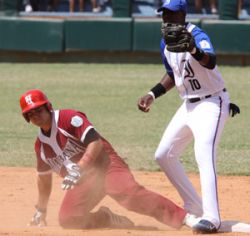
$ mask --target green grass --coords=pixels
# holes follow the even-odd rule
[[[163,65],[99,64],[0,64],[0,96],[1,100],[0,133],[0,165],[13,166],[35,166],[33,143],[38,130],[23,120],[19,106],[19,96],[28,89],[37,88],[45,91],[55,108],[75,108],[86,113],[98,131],[111,142],[120,155],[125,159],[132,169],[143,170],[160,170],[154,160],[154,153],[165,127],[182,101],[175,90],[156,101],[150,113],[146,114],[139,111],[136,105],[138,98],[146,92],[156,83],[160,80],[164,72]],[[220,174],[241,175],[250,175],[250,150],[249,117],[250,67],[219,67],[223,76],[232,101],[238,104],[241,109],[241,114],[235,118],[231,118],[226,125],[218,151],[218,170]],[[182,161],[189,172],[197,172],[192,145],[191,144],[182,156]]]

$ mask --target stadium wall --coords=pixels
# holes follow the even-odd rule
[[[129,61],[133,61],[133,58],[147,61],[160,62],[159,57],[159,48],[161,19],[157,18],[155,19],[117,18],[91,19],[35,19],[16,17],[0,17],[0,61],[17,60],[28,60],[30,56],[38,61],[41,55],[43,61],[50,60],[66,61],[70,60],[74,61],[85,61],[92,58],[102,62],[102,55],[105,55],[105,61],[109,57],[124,61],[127,57]],[[217,53],[219,61],[221,59],[228,64],[234,64],[249,65],[250,57],[250,45],[248,41],[250,34],[250,22],[246,21],[229,20],[225,21],[221,20],[195,20],[191,22],[199,26],[208,33]],[[23,57],[16,57],[19,53],[23,53]]]

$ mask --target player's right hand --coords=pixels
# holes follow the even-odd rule
[[[64,178],[63,183],[62,181],[61,188],[64,190],[69,190],[73,188],[78,182],[81,178],[82,177],[82,173],[80,167],[76,164],[74,163],[69,160],[68,160],[64,162],[64,164],[66,168],[68,173]]]
[[[46,209],[40,209],[37,207],[36,206],[36,211],[34,215],[28,225],[31,226],[37,226],[42,227],[47,225],[46,218]]]
[[[138,109],[144,112],[149,112],[151,104],[153,103],[154,99],[151,95],[147,94],[146,95],[139,99],[138,104],[137,102],[138,108]]]

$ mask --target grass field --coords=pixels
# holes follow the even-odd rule
[[[28,89],[37,88],[44,90],[55,108],[74,108],[85,112],[98,131],[111,142],[116,149],[126,161],[132,169],[141,170],[159,170],[154,160],[154,153],[165,127],[181,102],[180,98],[175,90],[156,101],[150,113],[146,114],[139,111],[136,105],[138,98],[150,89],[153,85],[159,81],[164,72],[162,65],[104,64],[0,64],[0,97],[1,101],[0,132],[0,165],[13,166],[35,166],[35,159],[33,149],[33,143],[38,130],[24,121],[19,106],[19,96]],[[241,175],[250,175],[250,128],[249,121],[250,113],[249,104],[250,82],[250,67],[219,67],[225,81],[232,101],[238,104],[241,109],[241,115],[230,119],[226,125],[218,152],[219,157],[218,164],[218,170],[220,174]],[[182,156],[183,162],[189,172],[197,172],[193,154],[193,149],[191,145]]]

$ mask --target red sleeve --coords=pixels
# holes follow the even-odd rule
[[[83,143],[84,143],[86,137],[89,131],[94,129],[93,125],[92,125],[85,114],[81,112],[73,110],[61,110],[60,113],[60,117],[58,123],[59,128],[61,128],[68,132],[71,135],[78,139]]]
[[[37,139],[35,143],[35,149],[37,161],[37,172],[45,172],[51,170],[50,166],[43,160],[42,161],[41,154],[41,143],[39,139]]]

